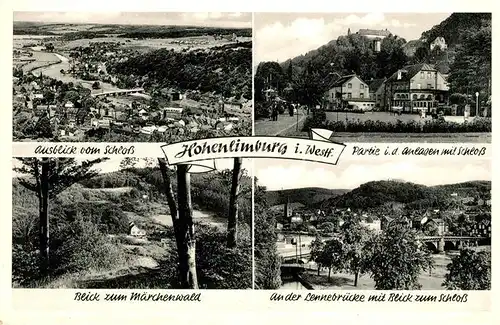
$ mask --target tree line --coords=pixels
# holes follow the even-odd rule
[[[328,269],[328,282],[332,273],[346,271],[355,275],[354,286],[358,285],[358,278],[360,274],[368,274],[375,282],[375,290],[419,290],[422,286],[419,282],[419,276],[426,272],[431,274],[435,264],[430,252],[425,245],[419,241],[415,230],[409,228],[406,220],[395,220],[380,234],[375,233],[359,223],[355,218],[350,218],[340,228],[340,232],[332,238],[324,240],[319,236],[311,243],[311,259],[318,265],[318,276],[322,268]],[[451,290],[489,290],[491,286],[491,253],[484,251],[477,252],[470,249],[463,249],[458,256],[453,257],[447,268],[448,272],[442,286]]]
[[[120,258],[118,252],[115,257],[112,250],[102,251],[110,246],[104,237],[98,234],[97,224],[79,218],[82,206],[76,206],[63,217],[72,219],[71,228],[57,229],[59,224],[50,222],[51,215],[55,212],[48,207],[61,193],[76,183],[88,181],[97,175],[94,165],[104,160],[100,159],[78,162],[74,159],[58,158],[19,158],[21,165],[13,170],[27,176],[18,179],[20,185],[36,194],[38,215],[38,241],[28,241],[29,233],[16,237],[22,241],[12,246],[16,255],[14,269],[23,268],[28,270],[26,275],[36,278],[48,278],[58,275],[56,268],[70,253],[81,267],[95,265],[95,261],[80,260],[72,253],[81,251],[80,247],[89,247],[88,258],[92,256],[100,261],[104,258]],[[196,242],[197,238],[194,228],[191,183],[191,176],[187,165],[179,165],[176,171],[172,171],[167,165],[164,158],[157,161],[163,182],[161,186],[172,219],[177,257],[176,266],[177,288],[198,288]],[[238,263],[249,266],[245,274],[251,274],[251,253],[245,253],[245,248],[239,246],[249,242],[244,238],[239,239],[239,221],[241,196],[246,195],[241,187],[241,180],[243,176],[242,162],[241,158],[235,158],[233,169],[229,175],[230,189],[226,195],[229,197],[225,250],[215,250],[227,254],[233,254],[233,262],[243,258],[247,260]],[[75,227],[87,235],[74,237],[81,240],[75,241],[65,236],[60,236],[61,231],[76,231]],[[38,253],[38,258],[28,260],[31,265],[17,265],[24,263],[21,255]],[[51,248],[62,244],[62,251],[57,249],[54,253],[64,255],[51,257]],[[251,286],[247,277],[241,279],[239,286]],[[25,249],[30,242],[38,247],[34,251]],[[51,238],[51,225],[55,228],[56,239]],[[135,162],[129,159],[123,166],[133,166]],[[173,179],[175,179],[177,188],[174,195]],[[93,246],[100,240],[102,244],[97,247]],[[21,231],[32,228],[17,228]],[[96,216],[102,215],[100,209]],[[65,242],[57,244],[60,239]],[[33,222],[28,219],[23,219],[27,222]],[[244,274],[236,275],[240,277]]]

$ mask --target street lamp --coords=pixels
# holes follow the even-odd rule
[[[479,92],[477,92],[475,93],[476,97],[476,118],[478,115],[478,102]]]

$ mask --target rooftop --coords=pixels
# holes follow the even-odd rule
[[[406,66],[401,69],[397,71],[388,78],[389,81],[408,81],[418,73],[418,72],[423,71],[436,71],[436,70],[432,65],[425,63],[419,63],[421,64],[410,65]],[[398,80],[398,72],[400,72],[401,70],[401,79]]]
[[[378,90],[383,83],[384,83],[385,79],[373,79],[368,83],[369,85],[369,89],[370,91],[374,91]]]
[[[386,29],[384,30],[365,29],[360,29],[358,32],[359,35],[366,36],[370,35],[371,36],[375,36],[386,37],[390,35],[392,33]]]

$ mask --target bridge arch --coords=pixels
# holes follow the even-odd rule
[[[431,251],[437,253],[435,252],[439,252],[438,251],[437,243],[431,242],[425,242],[427,248]]]
[[[457,242],[453,241],[445,241],[444,249],[445,251],[454,250],[458,249],[457,244]]]

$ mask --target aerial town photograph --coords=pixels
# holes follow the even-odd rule
[[[255,13],[254,26],[255,32],[254,61],[255,135],[306,137],[311,128],[321,128],[334,131],[332,139],[339,142],[464,142],[491,143],[491,13],[365,13],[357,14],[339,13],[333,14],[317,13]]]
[[[57,289],[67,288],[112,289],[252,289],[252,246],[251,233],[252,211],[252,181],[248,168],[251,164],[244,158],[217,160],[216,170],[208,173],[192,173],[186,164],[172,169],[163,158],[120,158],[85,160],[73,158],[30,158],[13,158],[12,169],[12,288],[34,288]],[[163,299],[175,299],[176,294]]]
[[[95,12],[14,12],[13,33],[13,141],[110,142],[173,142],[196,138],[238,135],[251,135],[252,116],[252,34],[250,13],[172,13],[150,12],[142,13],[120,12],[111,13]]]
[[[258,159],[254,162],[255,186],[254,220],[255,226],[255,289],[315,290],[491,290],[491,164],[489,159],[470,159],[453,162],[441,160],[422,163],[384,161],[326,167],[303,161]]]

